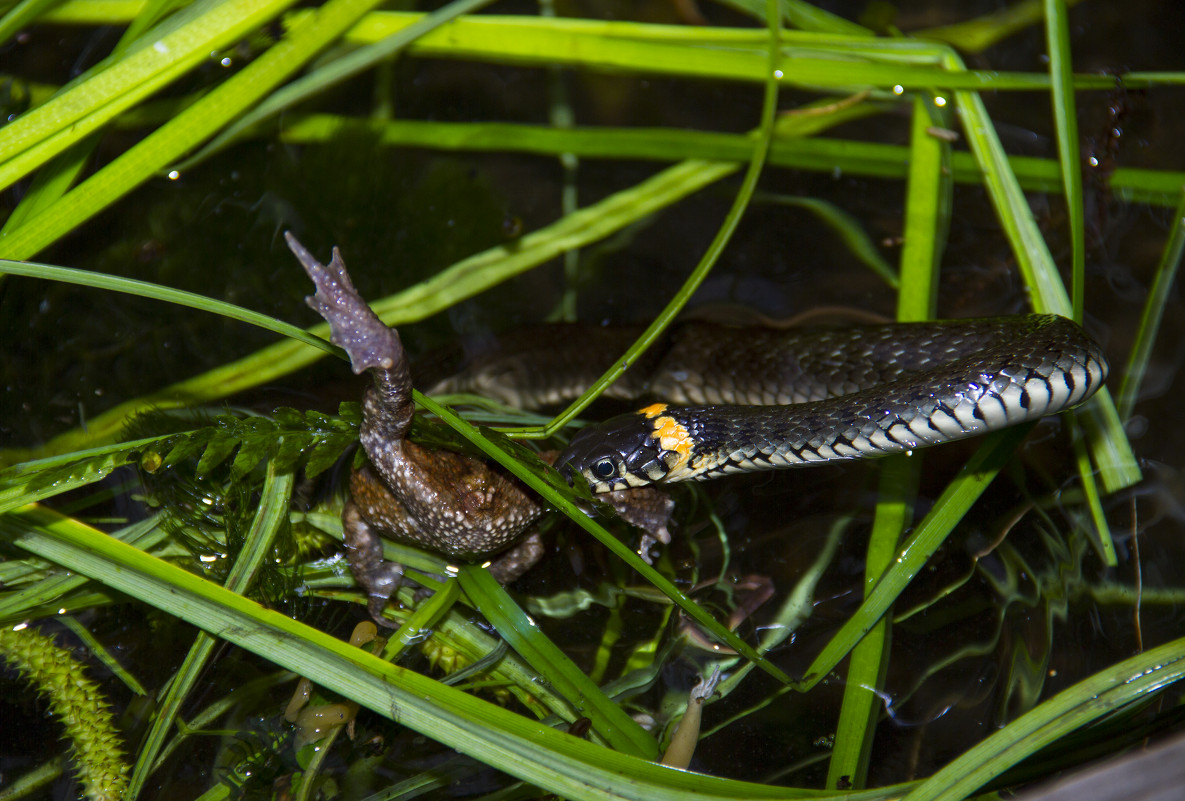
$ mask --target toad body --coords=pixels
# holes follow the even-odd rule
[[[489,569],[500,582],[512,581],[536,563],[542,554],[542,543],[533,526],[545,510],[516,479],[489,463],[464,454],[422,447],[406,439],[414,411],[410,371],[398,333],[380,320],[354,288],[337,247],[328,267],[317,261],[289,232],[285,240],[317,288],[306,302],[331,325],[331,341],[346,350],[355,373],[370,372],[373,382],[365,392],[360,440],[370,462],[351,473],[348,499],[343,510],[344,540],[352,573],[368,594],[370,616],[383,625],[391,625],[381,614],[388,599],[398,589],[403,577],[403,566],[383,559],[382,539],[386,537],[414,544],[450,557],[474,562],[496,556]]]

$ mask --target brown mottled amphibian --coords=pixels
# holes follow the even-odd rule
[[[350,496],[343,511],[344,538],[352,573],[369,595],[369,611],[376,622],[390,626],[380,613],[402,580],[402,565],[382,559],[383,536],[410,542],[456,559],[479,560],[498,555],[489,568],[501,582],[512,581],[532,566],[542,554],[542,545],[533,525],[545,509],[519,483],[496,467],[464,454],[423,448],[406,439],[414,410],[411,381],[404,350],[397,332],[383,323],[355,290],[337,248],[328,267],[320,263],[288,232],[286,241],[316,286],[316,293],[306,300],[331,326],[331,341],[346,350],[355,373],[370,372],[373,382],[364,395],[360,441],[371,463],[353,472],[350,479]]]

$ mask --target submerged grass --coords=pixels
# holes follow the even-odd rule
[[[122,278],[23,262],[115,205],[130,191],[174,168],[187,169],[248,137],[289,143],[319,141],[356,126],[377,132],[383,145],[676,162],[653,176],[503,245],[476,254],[373,306],[390,325],[423,319],[567,252],[598,243],[747,166],[731,209],[696,269],[619,363],[629,363],[674,319],[725,248],[765,170],[787,166],[907,180],[898,316],[908,320],[933,316],[938,272],[948,235],[955,181],[985,187],[1037,309],[1082,317],[1085,201],[1077,157],[1074,91],[1112,88],[1110,77],[1072,74],[1065,0],[1044,0],[1051,69],[1048,74],[968,70],[949,46],[920,38],[884,37],[801,2],[731,2],[739,10],[765,13],[764,30],[469,14],[480,1],[454,2],[432,15],[377,12],[371,0],[329,0],[320,8],[288,11],[289,3],[204,0],[188,5],[74,0],[57,6],[25,0],[0,18],[6,36],[29,24],[131,24],[126,48],[60,88],[0,130],[0,186],[36,178],[0,233],[0,273],[70,282],[198,308],[289,337],[283,342],[142,398],[125,399],[87,424],[32,450],[0,450],[0,538],[36,557],[0,565],[0,616],[7,625],[60,606],[102,605],[117,591],[205,630],[159,703],[158,715],[135,760],[133,795],[170,748],[169,729],[220,639],[234,643],[450,747],[555,794],[573,798],[965,798],[1060,737],[1178,681],[1185,648],[1178,640],[1102,671],[1042,703],[920,783],[854,792],[839,787],[865,787],[890,648],[892,607],[1011,457],[1025,430],[991,435],[910,532],[918,462],[902,460],[885,468],[861,604],[816,655],[802,678],[792,679],[767,657],[773,640],[754,647],[580,511],[556,475],[521,459],[503,436],[482,433],[429,398],[420,401],[462,437],[524,479],[735,652],[722,662],[735,669],[727,693],[756,666],[778,683],[763,705],[785,692],[808,692],[850,660],[826,791],[719,779],[654,765],[661,741],[629,717],[662,664],[639,665],[642,649],[630,659],[631,672],[600,688],[479,568],[467,568],[424,621],[414,617],[400,637],[419,637],[427,625],[463,629],[471,602],[523,658],[494,661],[489,680],[510,685],[538,721],[389,663],[258,605],[244,595],[290,517],[294,469],[314,438],[286,428],[275,444],[260,444],[272,429],[219,422],[113,444],[134,414],[219,401],[307,366],[329,351],[323,326],[304,331],[228,304]],[[749,135],[665,129],[598,129],[355,118],[314,113],[276,115],[400,52],[475,62],[763,83],[764,111]],[[197,456],[199,479],[229,459],[232,478],[256,471],[257,510],[223,588],[168,561],[189,552],[154,520],[108,533],[40,504],[65,492],[93,488],[123,465],[165,470]],[[1079,451],[1080,474],[1104,551],[1114,556],[1100,497],[1138,482],[1141,472],[1105,389],[1082,415],[1087,439]],[[979,91],[1049,91],[1057,130],[1059,162],[1007,155]],[[179,111],[144,101],[242,39],[260,50],[247,66],[203,91],[182,95]],[[1182,250],[1179,224],[1170,239],[1121,396],[1128,417]],[[1068,293],[1023,191],[1059,192],[1069,213],[1073,290]],[[904,108],[913,115],[909,147],[819,137],[831,125]],[[1116,170],[1110,190],[1146,203],[1176,204],[1183,175],[1166,171]],[[91,175],[72,186],[97,136],[155,119],[156,127]],[[621,373],[616,367],[546,425],[503,429],[520,438],[549,438],[573,419]],[[1033,21],[1031,1],[1024,16],[983,20],[935,38],[982,41]],[[811,116],[776,118],[779,92],[790,87],[822,97]],[[781,615],[783,641],[805,615],[822,563]],[[1130,88],[1185,83],[1183,73],[1127,74]],[[898,280],[857,233],[844,235],[891,284]],[[552,727],[583,717],[592,720],[592,743]],[[346,582],[312,572],[308,586],[331,597]],[[445,571],[443,561],[411,551],[404,561],[429,573]],[[954,152],[947,135],[960,128],[970,152]],[[274,43],[257,31],[278,21],[285,31]],[[824,209],[840,230],[851,231],[852,221]]]

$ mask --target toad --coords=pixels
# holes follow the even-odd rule
[[[348,499],[343,510],[344,540],[352,573],[368,595],[370,617],[384,626],[392,626],[380,613],[403,579],[403,566],[383,559],[382,539],[385,535],[460,560],[475,561],[497,556],[488,567],[501,583],[511,582],[535,564],[544,552],[535,524],[545,509],[518,481],[495,466],[465,454],[424,448],[406,438],[414,411],[409,365],[397,331],[383,323],[355,290],[337,247],[328,266],[321,264],[287,231],[286,241],[317,288],[306,302],[331,325],[331,341],[345,350],[357,375],[368,371],[373,379],[363,398],[360,440],[370,462],[351,473]]]
[[[425,448],[407,439],[414,411],[409,364],[397,331],[383,323],[356,290],[336,246],[328,267],[317,261],[289,231],[284,239],[317,288],[305,301],[331,325],[331,341],[345,350],[355,373],[369,372],[373,381],[363,396],[360,440],[369,462],[351,473],[342,519],[347,558],[355,578],[368,594],[368,610],[375,621],[391,628],[381,611],[403,581],[403,565],[382,559],[383,537],[410,543],[454,559],[489,562],[488,569],[501,584],[513,581],[539,562],[544,549],[535,525],[547,509],[516,479],[496,465],[463,453]],[[661,491],[645,488],[601,495],[620,518],[644,530],[639,551],[645,556],[652,544],[671,541],[667,527],[674,502]]]

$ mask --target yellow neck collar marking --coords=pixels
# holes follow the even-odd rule
[[[649,419],[652,419],[663,413],[668,407],[668,405],[664,403],[655,403],[638,411]]]

